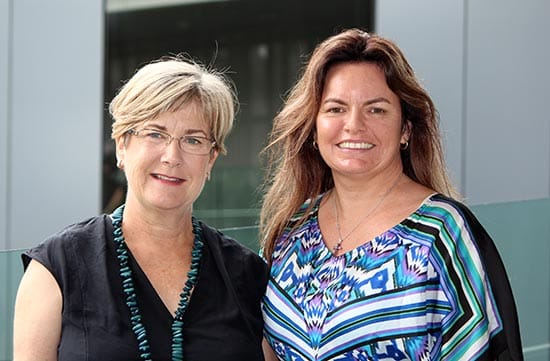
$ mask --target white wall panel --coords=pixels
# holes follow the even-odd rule
[[[7,222],[8,212],[8,165],[9,143],[9,106],[8,98],[9,80],[10,30],[11,6],[11,0],[0,0],[0,250],[5,249],[9,247],[8,238]]]
[[[13,247],[26,247],[36,244],[49,234],[70,223],[95,214],[100,210],[101,168],[103,53],[103,2],[86,0],[60,0],[54,1],[28,0],[16,0],[13,5],[13,30],[11,108],[12,149],[10,155],[11,171],[10,178],[11,190],[10,228]]]
[[[381,35],[394,40],[404,52],[415,71],[432,97],[440,114],[447,164],[452,174],[453,179],[456,185],[461,189],[463,130],[462,126],[463,110],[463,36],[464,31],[463,22],[463,1],[445,0],[421,0],[417,1],[397,0],[384,0],[376,2],[376,31]]]
[[[466,146],[466,194],[470,200],[479,203],[509,201],[549,197],[550,137],[550,113],[547,108],[550,101],[550,42],[548,38],[548,18],[550,14],[550,2],[543,0],[532,0],[525,2],[510,0],[469,1],[468,20],[468,56]]]

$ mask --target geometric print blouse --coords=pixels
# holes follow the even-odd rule
[[[493,360],[499,355],[515,354],[510,359],[522,359],[516,311],[507,277],[495,247],[493,257],[501,266],[497,271],[505,287],[498,292],[511,304],[506,311],[505,322],[510,331],[504,332],[504,323],[497,305],[483,259],[476,240],[476,233],[489,237],[466,207],[453,200],[437,194],[426,199],[417,210],[401,222],[373,239],[346,253],[336,256],[325,246],[318,222],[318,210],[322,196],[316,199],[305,223],[290,233],[292,222],[298,220],[310,204],[305,203],[275,245],[268,285],[262,304],[265,337],[280,360]],[[471,229],[469,222],[477,226]]]

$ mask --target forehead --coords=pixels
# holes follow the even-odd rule
[[[365,95],[365,91],[373,96],[387,96],[393,93],[387,84],[384,72],[377,64],[369,62],[348,62],[334,65],[329,70],[326,75],[323,93],[323,97],[329,96],[348,96],[352,94],[359,93]]]
[[[209,130],[210,126],[206,116],[205,111],[200,102],[196,100],[192,100],[179,105],[177,109],[160,113],[156,118],[144,122],[144,126],[152,126],[152,125],[164,128],[168,130],[193,129],[202,130],[206,132]]]

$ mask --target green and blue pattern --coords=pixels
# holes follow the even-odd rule
[[[359,247],[336,257],[324,244],[317,219],[319,198],[312,208],[305,223],[293,230],[289,227],[277,243],[273,254],[271,276],[262,306],[265,323],[265,335],[280,360],[475,360],[486,352],[493,336],[502,330],[502,324],[485,270],[474,237],[464,216],[456,202],[439,195],[433,195],[424,201],[417,211],[395,226]],[[309,206],[307,202],[293,219],[299,219]]]

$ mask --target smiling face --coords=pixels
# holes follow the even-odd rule
[[[175,138],[169,145],[153,145],[144,138],[128,134],[117,139],[117,157],[123,164],[128,184],[127,203],[138,203],[142,208],[161,210],[176,209],[185,212],[191,212],[193,203],[201,193],[208,174],[213,166],[218,154],[216,150],[206,155],[196,155],[183,152]],[[200,107],[195,101],[191,101],[175,112],[166,112],[154,119],[146,121],[135,130],[139,131],[144,128],[161,130],[177,138],[187,135],[191,135],[210,138],[211,134],[207,122],[204,118]]]
[[[405,143],[409,136],[408,127],[403,131],[402,113],[399,98],[388,86],[383,72],[376,64],[364,62],[336,64],[328,71],[316,120],[316,138],[321,156],[331,169],[334,176],[371,176],[389,174],[402,169],[400,153],[400,143]]]

